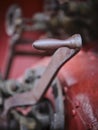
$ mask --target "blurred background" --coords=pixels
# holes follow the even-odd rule
[[[1,4],[0,11],[0,64],[0,70],[2,74],[5,79],[10,78],[16,78],[20,76],[25,70],[25,69],[30,67],[36,63],[44,57],[42,56],[48,56],[52,54],[51,52],[40,52],[33,48],[32,49],[32,44],[34,40],[36,40],[40,38],[50,38],[65,39],[70,36],[76,33],[82,34],[81,35],[83,39],[83,47],[86,46],[85,49],[92,46],[92,44],[87,44],[90,43],[96,43],[96,42],[98,38],[98,20],[97,16],[98,8],[98,1],[96,0],[42,0],[31,0],[27,1],[21,0],[7,0],[5,1],[0,1],[0,6]]]
[[[5,24],[6,14],[10,6],[14,4],[19,4],[20,8],[21,7],[24,17],[28,17],[27,18],[31,17],[37,12],[41,12],[43,9],[43,0],[31,0],[27,1],[23,0],[8,0],[4,1],[0,1],[0,26],[1,24],[0,29],[0,70],[3,75],[5,70],[6,64],[6,62],[8,57],[7,57],[9,49],[9,41],[10,37],[6,34],[5,28]],[[23,57],[19,56],[19,57],[14,58],[13,64],[11,69],[10,76],[8,77],[12,78],[16,78],[24,72],[25,68],[31,67],[30,66],[34,63],[35,63],[37,58],[28,57],[28,56]],[[38,36],[39,35],[34,33],[32,34],[28,33],[30,34],[26,34],[27,36],[30,35],[29,36],[34,38],[35,40]],[[32,46],[31,45],[28,49],[32,50]],[[20,68],[21,65],[21,70]],[[38,59],[40,59],[39,57]]]

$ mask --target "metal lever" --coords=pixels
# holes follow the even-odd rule
[[[76,34],[66,40],[62,40],[52,39],[44,39],[38,40],[33,43],[33,46],[38,49],[44,49],[42,50],[53,49],[57,49],[61,47],[67,47],[71,49],[81,48],[82,44],[81,45],[82,41],[81,36],[78,34]]]
[[[8,111],[12,108],[15,107],[20,106],[33,105],[37,103],[43,96],[45,92],[46,92],[50,85],[53,80],[62,66],[70,59],[80,50],[82,43],[82,41],[80,35],[76,35],[75,37],[73,37],[73,40],[72,39],[72,38],[71,36],[71,41],[72,41],[74,41],[74,42],[78,44],[75,45],[77,45],[75,49],[70,49],[65,47],[61,47],[61,45],[59,49],[57,49],[57,50],[52,57],[52,58],[45,71],[43,75],[36,86],[34,87],[32,91],[19,94],[14,95],[14,96],[9,98],[5,100],[4,105],[4,110],[2,114],[2,117],[6,116]],[[79,39],[76,41],[74,39]],[[35,42],[34,44],[36,45]],[[70,39],[68,40],[70,41]],[[39,45],[41,45],[40,43]],[[77,36],[77,38],[76,37]]]

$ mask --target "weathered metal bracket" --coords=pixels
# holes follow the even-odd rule
[[[74,35],[74,36],[70,38],[67,40],[65,40],[65,47],[62,47],[62,44],[60,43],[57,44],[61,44],[61,47],[59,46],[61,48],[57,49],[57,50],[52,57],[52,58],[45,71],[43,75],[36,86],[37,87],[34,87],[32,91],[23,93],[24,94],[17,94],[12,97],[9,98],[5,100],[4,105],[4,110],[2,114],[3,117],[6,116],[9,110],[14,107],[20,106],[33,105],[37,103],[43,96],[45,92],[46,92],[49,87],[49,86],[62,66],[70,59],[80,50],[82,41],[80,35]],[[69,43],[69,47],[71,42],[72,45],[71,45],[73,48],[73,44],[75,49],[72,49],[66,48],[66,42]],[[55,43],[54,41],[53,46]],[[36,45],[35,43],[34,45]],[[75,47],[76,45],[76,49]],[[67,46],[68,48],[68,45]],[[43,49],[43,46],[42,47]]]

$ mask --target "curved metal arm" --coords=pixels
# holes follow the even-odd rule
[[[7,113],[11,108],[19,106],[32,105],[36,104],[43,96],[45,92],[46,92],[50,85],[53,80],[62,66],[77,53],[81,47],[81,38],[80,38],[79,43],[80,48],[79,46],[78,48],[76,45],[76,49],[71,49],[64,47],[59,48],[52,57],[52,58],[45,71],[43,75],[36,86],[34,87],[32,91],[23,93],[21,94],[17,94],[12,97],[11,97],[6,100],[5,99],[4,106],[4,110],[2,114],[3,117],[7,115]],[[75,43],[74,37],[73,40]],[[77,36],[81,37],[79,36],[81,35],[77,35]]]

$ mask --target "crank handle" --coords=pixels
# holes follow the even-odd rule
[[[33,45],[35,48],[44,50],[53,49],[57,49],[61,47],[67,47],[71,49],[80,49],[82,45],[82,39],[80,35],[81,34],[76,34],[71,37],[65,40],[50,39],[41,39],[34,42]]]
[[[48,89],[54,79],[63,65],[69,61],[74,55],[78,53],[82,45],[81,35],[75,35],[70,38],[66,40],[56,40],[60,42],[50,42],[50,40],[49,39],[47,44],[46,40],[41,40],[42,41],[40,44],[40,41],[34,42],[34,45],[39,47],[41,49],[54,49],[58,48],[54,54],[53,55],[48,65],[46,70],[44,72],[38,83],[37,83],[35,87],[33,87],[32,91],[30,91],[23,93],[15,94],[14,96],[10,97],[9,98],[5,100],[4,105],[4,111],[2,113],[2,117],[5,117],[10,109],[15,108],[13,107],[24,106],[34,105],[36,104],[41,100],[45,93]],[[69,47],[71,48],[68,48]]]

